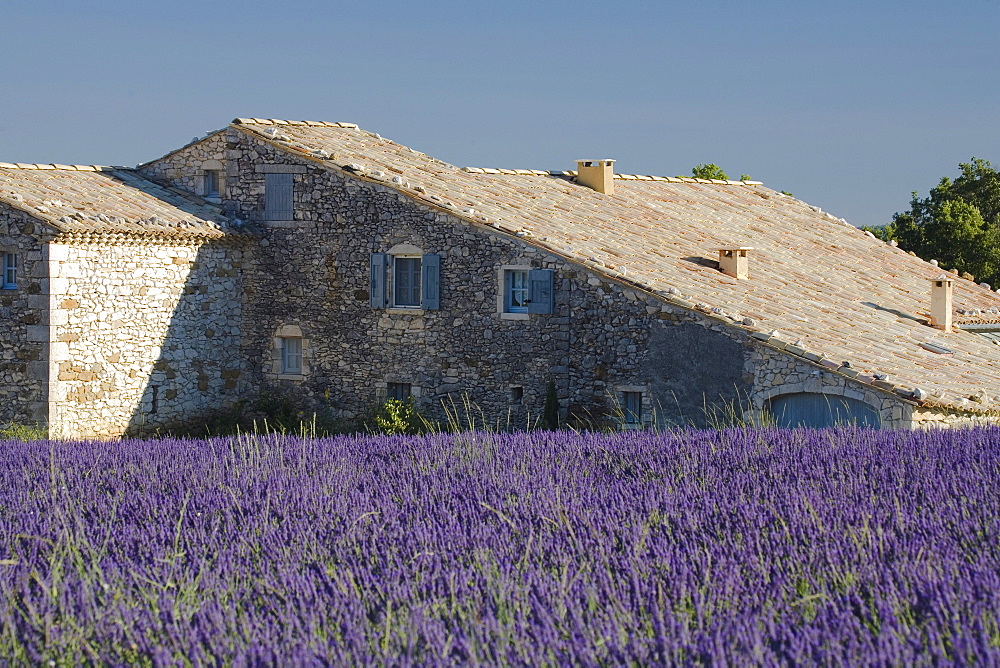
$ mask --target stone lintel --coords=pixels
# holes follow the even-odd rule
[[[307,173],[307,168],[303,165],[275,164],[260,164],[255,166],[255,172],[267,174],[267,173],[284,174]]]

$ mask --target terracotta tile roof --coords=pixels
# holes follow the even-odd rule
[[[59,232],[70,234],[105,233],[149,235],[172,237],[221,237],[229,231],[229,226],[219,207],[177,191],[154,184],[133,171],[117,167],[17,164],[0,163],[0,200],[45,221]]]
[[[754,336],[866,383],[907,396],[917,387],[927,403],[977,411],[1000,409],[1000,345],[967,330],[947,333],[928,327],[930,283],[942,270],[880,240],[817,208],[753,182],[619,175],[612,197],[573,183],[573,172],[456,167],[346,123],[236,119],[233,126],[300,157],[385,185],[471,221],[505,231],[614,278],[660,295],[664,300],[701,310],[729,325],[754,330]],[[981,322],[975,312],[1000,321],[1000,294],[955,276],[954,306],[963,321]],[[717,248],[751,246],[749,280],[738,280],[716,270]],[[954,354],[937,354],[920,344],[941,345]]]

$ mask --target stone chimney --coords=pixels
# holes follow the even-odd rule
[[[748,252],[755,249],[749,247],[735,246],[718,249],[719,255],[719,267],[722,272],[730,276],[743,280],[749,279],[749,259]]]
[[[598,192],[609,195],[613,195],[614,187],[614,173],[613,166],[614,160],[609,159],[601,160],[577,160],[577,175],[576,182],[580,184],[591,188]]]
[[[946,332],[952,332],[953,288],[953,280],[943,274],[932,280],[931,291],[931,326]]]

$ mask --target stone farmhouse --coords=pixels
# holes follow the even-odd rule
[[[581,425],[612,421],[626,427],[690,424],[769,414],[781,424],[821,426],[844,420],[890,428],[994,422],[1000,411],[1000,295],[885,243],[829,214],[757,183],[617,174],[612,160],[579,160],[571,172],[455,167],[347,123],[236,118],[229,126],[137,168],[0,163],[0,422],[39,422],[65,437],[109,437],[195,422],[238,401],[271,393],[349,421],[384,399],[413,397],[422,413],[441,418],[445,404],[471,402],[490,424],[525,426],[542,413],[547,384],[556,385],[563,419]]]

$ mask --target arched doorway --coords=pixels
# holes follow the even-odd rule
[[[777,426],[786,428],[803,427],[821,428],[842,425],[853,425],[864,427],[879,428],[881,423],[878,411],[870,405],[858,400],[842,396],[817,393],[793,393],[774,397],[768,403],[768,409]]]

